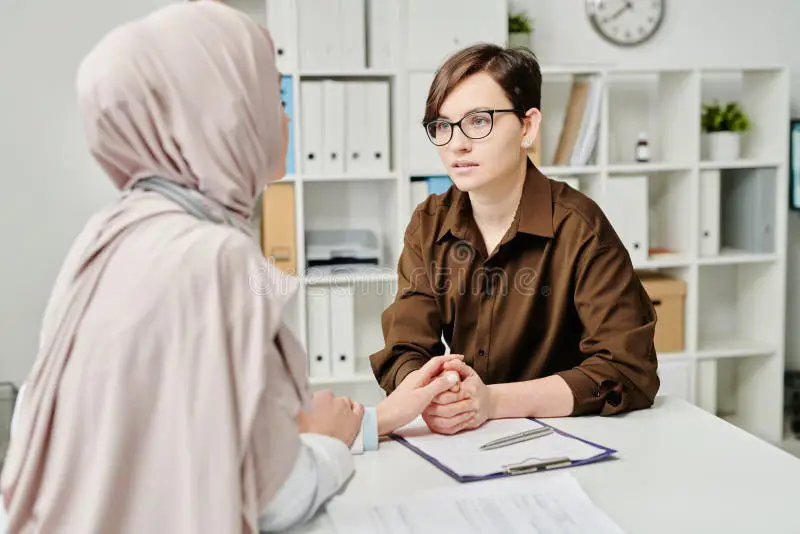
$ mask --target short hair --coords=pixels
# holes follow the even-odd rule
[[[524,47],[506,48],[494,44],[479,43],[460,50],[447,58],[437,71],[429,89],[423,121],[424,124],[438,118],[442,104],[447,97],[460,82],[472,75],[481,72],[487,72],[503,90],[515,109],[522,110],[519,114],[520,119],[529,108],[541,109],[541,91],[542,77],[538,60],[532,51]]]

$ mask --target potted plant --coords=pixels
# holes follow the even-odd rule
[[[741,150],[741,138],[743,133],[749,129],[750,125],[748,117],[737,102],[729,102],[723,105],[715,102],[711,104],[704,104],[701,117],[701,123],[702,129],[705,134],[708,158],[713,161],[727,161],[739,159]]]
[[[522,46],[530,48],[531,44],[532,23],[530,19],[524,11],[518,11],[514,12],[509,12],[508,24],[509,40],[509,46],[512,47]]]

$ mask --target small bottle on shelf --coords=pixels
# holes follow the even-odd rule
[[[650,162],[650,154],[649,143],[647,138],[647,134],[643,132],[639,134],[638,139],[636,146],[635,153],[635,160],[638,162]]]

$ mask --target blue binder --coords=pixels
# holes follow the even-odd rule
[[[293,175],[296,173],[294,156],[295,128],[293,82],[292,76],[282,76],[281,81],[281,100],[289,120],[289,133],[288,148],[286,158],[286,175]]]
[[[449,176],[444,175],[442,176],[431,176],[427,178],[429,194],[442,194],[446,192],[453,184],[453,183]]]

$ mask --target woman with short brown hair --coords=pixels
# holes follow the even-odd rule
[[[430,196],[418,206],[405,232],[404,247],[398,266],[399,283],[397,297],[383,315],[385,347],[370,358],[374,372],[386,392],[391,392],[412,372],[445,349],[442,340],[464,359],[448,363],[445,368],[458,370],[463,381],[459,390],[440,394],[422,415],[434,431],[449,433],[480,426],[486,419],[528,416],[547,417],[589,413],[612,414],[651,406],[659,386],[654,342],[655,311],[633,268],[629,254],[599,207],[590,199],[564,183],[548,179],[532,163],[527,154],[539,132],[541,117],[541,72],[534,54],[526,49],[509,49],[489,44],[477,44],[449,57],[434,76],[426,104],[423,125],[454,184],[445,194]]]

